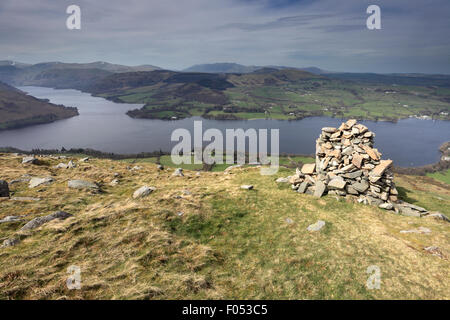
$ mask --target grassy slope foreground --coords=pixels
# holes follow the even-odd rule
[[[9,129],[36,124],[47,123],[62,119],[69,118],[78,115],[78,112],[76,108],[66,107],[59,105],[52,104],[28,95],[21,91],[10,86],[0,82],[0,130],[5,129]]]
[[[292,174],[293,169],[283,169],[275,176],[261,176],[257,167],[234,169],[230,173],[185,171],[185,177],[172,177],[173,167],[158,172],[156,164],[141,162],[139,170],[130,170],[132,164],[122,161],[92,159],[87,163],[78,162],[75,169],[57,169],[53,167],[62,161],[44,157],[40,165],[21,165],[21,158],[3,153],[0,157],[1,179],[11,181],[27,174],[38,177],[53,176],[55,183],[31,189],[26,182],[11,184],[11,191],[15,197],[39,197],[40,201],[0,200],[0,219],[12,215],[26,215],[23,221],[0,223],[0,240],[16,237],[22,241],[14,247],[0,248],[0,299],[56,299],[65,298],[100,299],[381,299],[450,299],[450,268],[448,258],[450,251],[450,224],[441,220],[400,216],[374,207],[348,202],[329,196],[320,199],[294,192],[286,185],[276,185],[275,178]],[[401,176],[395,178],[402,199],[450,215],[450,193],[448,185],[428,177]],[[49,214],[57,210],[63,210],[74,215],[63,221],[54,220],[32,231],[18,231],[25,222],[38,216]],[[99,182],[102,193],[68,189],[67,182],[73,178]],[[67,269],[71,264],[81,267],[82,290],[66,289]],[[377,265],[381,270],[381,290],[366,289],[367,267]],[[131,194],[142,185],[155,186],[156,190],[145,198],[134,200]],[[317,232],[308,232],[305,228],[319,219],[324,220],[327,226]],[[399,233],[424,226],[432,231],[428,234]],[[423,249],[429,246],[438,246],[439,255],[434,255]],[[240,189],[241,184],[253,184],[256,188],[251,191]],[[119,185],[110,186],[115,173],[120,174]]]

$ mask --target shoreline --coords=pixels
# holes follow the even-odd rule
[[[63,154],[72,155],[89,156],[102,159],[118,160],[131,159],[157,158],[163,156],[171,155],[171,152],[159,150],[159,151],[135,153],[129,154],[123,154],[107,152],[87,148],[55,149],[36,149],[27,151],[12,147],[0,147],[0,153],[14,153],[26,155],[47,155],[56,154],[65,155]],[[393,170],[396,173],[422,176],[430,173],[439,172],[450,168],[450,160],[445,160],[450,158],[450,140],[440,145],[439,150],[441,154],[438,161],[430,164],[413,167],[406,167],[394,166]],[[279,158],[296,157],[308,157],[315,158],[314,154],[294,154],[282,153]]]

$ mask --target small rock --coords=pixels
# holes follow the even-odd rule
[[[430,247],[425,247],[424,250],[430,253],[435,256],[437,256],[441,258],[443,258],[443,255],[439,247],[435,246],[428,246]]]
[[[359,182],[353,183],[351,186],[352,188],[361,193],[363,193],[369,188],[369,184],[366,180],[362,180]]]
[[[227,167],[224,171],[224,173],[227,173],[232,170],[237,168],[241,168],[243,166],[241,165],[234,165]]]
[[[337,128],[331,127],[326,127],[322,128],[322,131],[328,133],[335,133],[337,130]]]
[[[298,193],[305,193],[307,189],[310,184],[308,181],[303,181],[305,182],[302,182],[299,186],[297,190]]]
[[[38,217],[33,219],[24,225],[20,230],[31,230],[37,228],[46,223],[53,220],[57,219],[64,220],[72,216],[72,215],[66,212],[62,211],[58,211],[43,217]]]
[[[13,239],[7,239],[3,241],[2,247],[11,247],[16,245],[20,243],[20,240],[15,238],[11,238]]]
[[[29,188],[34,188],[41,185],[48,185],[55,181],[54,180],[52,177],[47,177],[41,178],[35,177],[31,179],[29,183]]]
[[[133,197],[134,199],[141,198],[147,196],[151,193],[157,189],[153,187],[143,186],[137,190],[133,193]]]
[[[308,226],[307,229],[308,231],[313,232],[318,231],[324,227],[325,226],[325,222],[321,220],[318,220],[317,222],[313,224]]]
[[[400,233],[412,233],[427,234],[431,233],[431,230],[427,228],[423,227],[420,227],[416,229],[406,230],[401,230]]]
[[[79,162],[88,162],[90,160],[89,157],[87,157],[80,159]]]
[[[308,164],[304,164],[302,167],[301,172],[304,174],[310,174],[314,173],[315,168],[316,164],[315,163],[312,163]]]
[[[18,216],[8,216],[0,220],[0,223],[14,222],[19,221],[22,219]]]
[[[442,220],[448,222],[450,222],[450,219],[446,216],[443,214],[439,212],[435,212],[431,213],[425,216],[425,217],[429,217],[434,218],[438,220]]]
[[[425,216],[428,212],[423,208],[404,202],[403,202],[399,204],[395,204],[394,207],[398,210],[399,214],[406,216],[419,217]]]
[[[71,159],[67,165],[67,168],[75,168],[76,166],[76,165]]]
[[[286,223],[291,224],[293,223],[293,220],[289,218],[287,218],[285,219]]]
[[[137,165],[133,167],[132,166],[131,171],[137,171],[142,169],[142,167],[141,166],[137,166]]]
[[[68,167],[68,165],[64,163],[59,163],[59,164],[55,166],[55,168],[60,169],[67,169]]]
[[[29,182],[31,178],[29,177],[22,177],[24,178],[15,179],[10,182],[9,185],[11,185],[19,183],[27,183]]]
[[[247,190],[251,190],[255,187],[252,185],[243,185],[239,188]]]
[[[9,197],[10,195],[9,186],[6,180],[0,180],[0,197]]]
[[[387,210],[392,210],[394,208],[393,204],[386,202],[385,203],[381,203],[379,206],[379,208]]]
[[[330,181],[329,182],[327,187],[330,189],[334,189],[343,190],[345,188],[346,182],[346,181],[340,178],[335,178]]]
[[[177,176],[182,177],[184,176],[183,171],[183,169],[181,168],[177,168],[172,175],[173,176]]]
[[[157,166],[158,171],[159,170],[164,170],[164,166],[160,164]]]
[[[182,212],[177,212],[177,216],[181,216],[180,217],[184,215],[184,213]]]
[[[119,184],[119,180],[117,179],[113,179],[110,183],[111,186],[115,186]]]
[[[26,156],[28,157],[24,157],[22,161],[22,164],[38,164],[38,159],[34,158],[36,157],[30,156]]]
[[[277,179],[276,178],[276,183],[289,183],[289,179],[287,178],[281,177]]]
[[[40,201],[41,199],[42,198],[28,197],[13,197],[9,200],[14,201]]]
[[[71,180],[69,181],[68,182],[68,187],[74,189],[91,189],[98,190],[99,188],[99,186],[95,183],[89,181],[81,180]]]
[[[315,185],[314,196],[320,198],[325,192],[327,188],[325,184],[320,180],[318,180]]]

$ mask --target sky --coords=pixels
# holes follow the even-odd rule
[[[30,63],[49,61],[74,62],[106,61],[112,63],[131,65],[149,64],[173,70],[180,70],[195,64],[222,62],[232,62],[248,65],[277,65],[297,67],[315,66],[327,70],[335,71],[388,73],[411,72],[450,74],[450,1],[445,0],[285,0],[71,0],[0,0],[0,60],[12,60]],[[74,4],[81,8],[81,30],[66,29],[67,7]],[[381,30],[369,30],[366,26],[366,21],[369,16],[366,12],[369,5],[378,5],[381,9]]]

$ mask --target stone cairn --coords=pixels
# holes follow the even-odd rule
[[[375,134],[362,124],[358,124],[356,120],[350,119],[338,128],[328,127],[323,128],[321,133],[316,142],[316,159],[315,163],[303,165],[302,169],[297,171],[294,176],[289,177],[289,181],[296,192],[309,194],[320,197],[327,193],[333,195],[351,198],[360,203],[375,205],[387,210],[391,210],[413,216],[421,216],[427,213],[425,209],[398,200],[398,192],[393,181],[392,160],[381,160],[381,153],[373,147]]]

